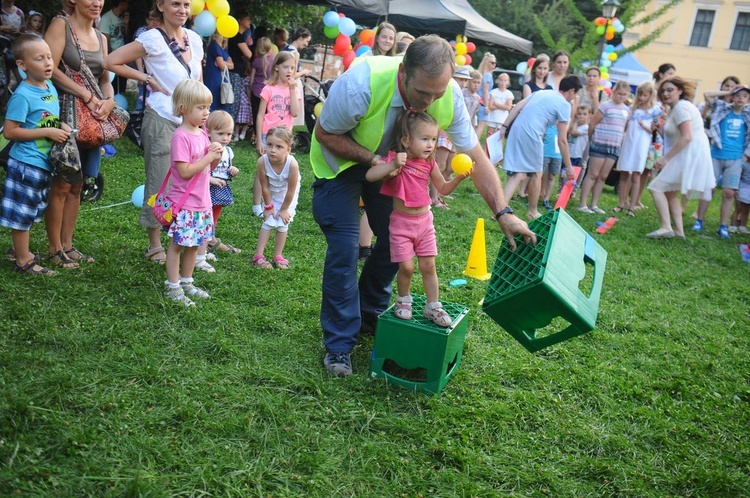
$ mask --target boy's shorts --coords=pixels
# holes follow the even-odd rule
[[[545,174],[556,175],[560,173],[562,162],[562,158],[543,157],[543,170]]]
[[[738,201],[746,204],[750,204],[750,163],[744,162],[742,165],[742,172],[740,184],[737,197]]]
[[[40,221],[48,204],[48,196],[51,184],[51,173],[42,169],[8,157],[7,166],[7,173],[4,185],[4,190],[0,212],[0,225],[17,230],[28,231],[35,221]]]
[[[582,158],[580,157],[575,158],[571,157],[570,159],[571,163],[571,166],[581,166],[582,160]]]
[[[713,167],[715,178],[718,182],[719,178],[722,178],[722,187],[727,189],[738,190],[740,187],[740,178],[742,174],[742,159],[726,160],[712,158]]]
[[[420,257],[437,255],[436,237],[433,222],[433,212],[429,211],[419,215],[412,215],[393,210],[390,217],[389,234],[391,261],[395,263],[409,261],[416,255]]]

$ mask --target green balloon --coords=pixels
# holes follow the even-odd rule
[[[603,26],[597,26],[596,29],[596,34],[600,36],[604,35],[605,33],[605,27]]]
[[[339,34],[339,30],[338,26],[334,26],[330,27],[325,25],[324,29],[324,33],[327,38],[331,39],[335,39]]]

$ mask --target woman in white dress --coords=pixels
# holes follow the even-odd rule
[[[654,162],[654,169],[661,171],[648,187],[652,195],[660,220],[660,228],[646,235],[650,238],[685,238],[682,217],[683,208],[678,194],[710,200],[711,190],[715,185],[708,139],[703,130],[703,123],[699,110],[692,103],[696,86],[678,76],[674,76],[664,80],[659,87],[659,100],[671,109],[664,128],[665,136],[665,155]],[[674,225],[674,231],[670,222],[670,214]]]

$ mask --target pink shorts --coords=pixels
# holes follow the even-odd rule
[[[393,210],[390,217],[390,244],[391,262],[398,263],[411,260],[415,256],[437,256],[437,249],[435,231],[433,223],[433,212],[429,211],[419,215],[412,215]]]

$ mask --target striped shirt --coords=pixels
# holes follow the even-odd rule
[[[605,101],[597,110],[602,113],[603,117],[600,122],[596,125],[593,134],[592,142],[607,148],[619,148],[622,143],[625,129],[629,115],[628,107],[624,103],[619,105],[615,104],[611,101]]]

